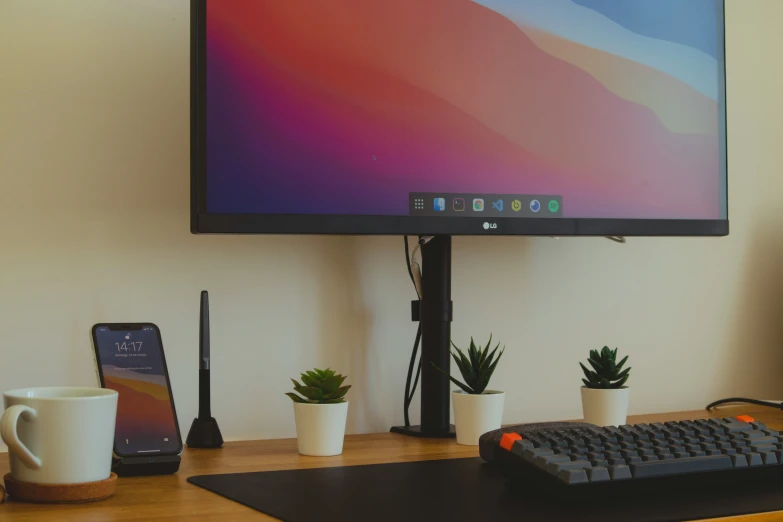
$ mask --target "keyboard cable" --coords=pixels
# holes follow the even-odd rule
[[[728,404],[749,404],[772,408],[783,409],[783,402],[779,401],[750,399],[748,398],[728,398],[715,401],[707,405],[705,409],[709,411],[716,407]]]
[[[416,389],[419,380],[421,369],[421,356],[419,360],[415,379],[411,390],[411,383],[417,354],[421,338],[421,323],[419,322],[408,369],[405,388],[404,411],[404,426],[410,427],[409,412],[409,407]],[[419,300],[421,299],[420,287],[420,282],[418,283],[413,271],[414,260],[410,253],[409,249],[408,236],[404,236],[406,265],[411,280]],[[420,280],[420,269],[419,271],[419,282]],[[414,252],[414,257],[418,247]]]

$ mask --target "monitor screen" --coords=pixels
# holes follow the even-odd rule
[[[195,77],[194,201],[197,231],[424,233],[481,233],[489,228],[504,233],[720,234],[727,232],[723,0],[201,0],[194,17]]]

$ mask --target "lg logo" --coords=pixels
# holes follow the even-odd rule
[[[485,230],[496,229],[497,229],[497,224],[495,223],[484,222],[483,227]]]

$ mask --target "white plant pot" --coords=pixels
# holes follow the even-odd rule
[[[348,401],[342,403],[330,404],[293,403],[295,416],[298,450],[300,454],[310,456],[333,456],[342,454],[348,407]]]
[[[505,393],[497,391],[486,391],[479,395],[469,394],[462,391],[452,391],[452,401],[456,428],[457,444],[478,446],[480,436],[487,432],[501,428]]]
[[[581,390],[584,419],[585,422],[601,426],[618,426],[626,424],[627,415],[629,403],[630,388],[626,387],[615,389],[596,389],[588,388],[583,386]]]

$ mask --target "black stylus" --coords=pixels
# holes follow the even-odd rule
[[[186,441],[188,446],[194,448],[216,448],[222,445],[223,439],[216,421],[211,415],[210,394],[210,339],[209,316],[209,300],[207,291],[202,291],[200,303],[199,338],[199,406],[198,417],[194,419]]]
[[[200,317],[199,332],[199,349],[200,353],[199,366],[199,418],[203,420],[211,419],[210,388],[210,342],[209,319],[209,299],[207,291],[201,291]]]

